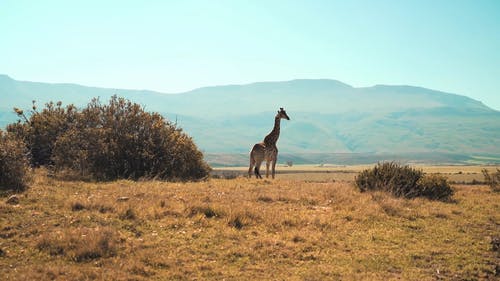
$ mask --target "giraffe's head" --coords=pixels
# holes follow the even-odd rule
[[[290,120],[290,119],[286,112],[283,108],[280,108],[276,117],[278,118],[287,119],[285,120]]]

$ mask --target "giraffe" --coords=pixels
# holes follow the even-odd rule
[[[269,168],[272,162],[272,178],[275,179],[275,168],[277,160],[278,150],[276,144],[278,140],[280,132],[280,120],[282,119],[291,120],[283,108],[280,109],[275,117],[275,121],[273,130],[265,137],[263,142],[258,143],[254,145],[250,153],[250,164],[248,172],[249,178],[250,178],[252,174],[252,170],[255,166],[255,174],[256,178],[263,178],[260,174],[260,167],[263,161],[266,160],[266,178],[270,177],[269,176]]]

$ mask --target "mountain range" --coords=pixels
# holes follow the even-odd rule
[[[50,101],[61,101],[65,104],[73,103],[77,106],[83,106],[96,96],[104,102],[115,94],[142,105],[149,111],[157,111],[176,123],[191,135],[201,150],[217,159],[216,155],[242,155],[247,153],[253,144],[260,141],[273,128],[275,112],[281,107],[285,108],[291,120],[281,122],[281,133],[278,146],[284,158],[304,162],[315,162],[313,155],[333,155],[337,154],[370,155],[430,155],[455,155],[468,156],[463,159],[490,159],[486,162],[500,163],[500,112],[492,109],[478,101],[464,96],[419,87],[382,85],[358,88],[331,79],[304,79],[280,82],[261,82],[244,85],[236,85],[205,87],[182,93],[169,94],[145,90],[130,90],[90,87],[73,84],[59,84],[19,81],[0,74],[0,128],[18,119],[11,108],[30,109],[32,100],[40,104]],[[326,157],[326,161],[335,162],[335,157]],[[235,164],[229,160],[221,164]]]

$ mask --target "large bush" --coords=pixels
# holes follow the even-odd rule
[[[144,178],[195,180],[207,177],[210,167],[204,162],[202,153],[198,150],[191,138],[174,125],[164,119],[160,114],[145,112],[141,106],[121,98],[115,96],[110,99],[109,104],[101,104],[98,99],[94,99],[87,107],[77,114],[69,129],[60,136],[55,143],[52,157],[57,171],[70,171],[84,177],[89,177],[99,180],[111,180],[121,178],[137,179]]]
[[[383,163],[379,163],[373,168],[362,171],[355,179],[355,183],[361,192],[373,190],[377,190],[386,191],[398,197],[412,198],[419,197],[424,197],[436,200],[449,200],[453,194],[453,190],[444,177],[436,175],[428,176],[421,171],[407,166],[401,166],[400,164],[392,162],[387,162]]]
[[[22,140],[11,134],[5,134],[0,129],[0,190],[7,190],[11,189],[16,190],[24,190],[31,179],[30,172],[30,167],[26,147]]]
[[[48,165],[60,174],[65,173],[98,180],[111,180],[121,178],[133,179],[146,178],[192,180],[205,178],[211,168],[204,162],[203,156],[190,137],[179,128],[164,119],[160,114],[145,112],[141,106],[124,99],[115,96],[110,99],[109,104],[101,104],[98,99],[94,99],[80,112],[73,104],[63,108],[61,103],[47,103],[41,111],[36,110],[35,101],[28,115],[19,109],[15,109],[21,120],[6,127],[9,132],[23,140],[32,156],[32,166]]]

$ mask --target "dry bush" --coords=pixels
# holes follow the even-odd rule
[[[15,108],[15,111],[24,122],[20,120],[16,123],[8,125],[7,130],[12,133],[23,139],[31,154],[31,161],[33,165],[37,166],[53,164],[52,157],[52,152],[57,138],[70,128],[75,120],[77,111],[74,105],[68,105],[65,109],[60,101],[54,104],[52,101],[46,104],[42,111],[38,111],[34,100],[33,106],[28,118],[22,110]]]
[[[208,176],[210,168],[191,138],[179,128],[164,119],[160,114],[145,112],[141,106],[113,95],[108,104],[101,104],[98,99],[93,99],[81,112],[72,105],[63,108],[60,103],[47,103],[42,111],[37,111],[35,104],[28,118],[21,109],[14,109],[22,120],[8,126],[7,130],[22,139],[32,154],[32,164],[36,166],[45,165],[53,166],[58,175],[71,178],[103,180],[152,178],[174,180],[198,180]]]
[[[398,197],[412,198],[419,197],[424,197],[435,200],[449,200],[453,194],[453,190],[444,177],[440,176],[427,176],[421,171],[408,166],[403,166],[394,162],[379,163],[373,168],[362,171],[355,179],[356,186],[360,189],[361,192],[379,190],[388,192]]]
[[[40,250],[48,253],[53,256],[66,256],[71,260],[77,262],[83,262],[95,259],[115,256],[117,251],[117,245],[118,241],[116,232],[111,229],[93,229],[83,228],[81,229],[76,229],[68,230],[62,233],[51,233],[43,235],[37,242],[36,247]]]
[[[362,192],[373,190],[383,190],[388,191],[398,197],[412,197],[411,195],[417,185],[418,180],[422,177],[423,173],[422,171],[414,169],[408,166],[402,166],[394,162],[385,162],[383,163],[378,163],[374,168],[365,170],[358,175],[355,180],[358,187]]]
[[[0,190],[6,190],[10,189],[17,190],[24,190],[31,180],[31,169],[29,163],[28,153],[25,145],[22,140],[11,134],[5,134],[0,129]]]
[[[454,191],[449,184],[444,176],[438,175],[425,175],[421,178],[420,178],[417,184],[419,196],[425,197],[434,200],[446,201],[450,199],[454,193]]]
[[[487,169],[483,169],[482,172],[484,176],[485,182],[488,186],[489,185],[494,192],[500,192],[500,169],[497,168],[496,170],[497,171],[490,174]]]
[[[136,180],[142,178],[194,180],[203,178],[207,176],[210,168],[203,160],[203,156],[194,143],[191,138],[174,125],[164,119],[160,114],[145,112],[141,106],[121,98],[115,96],[110,99],[109,104],[101,104],[98,99],[94,99],[88,106],[79,113],[73,126],[58,138],[55,145],[53,157],[57,171],[71,170],[84,177],[89,177],[99,180],[111,180],[123,178]]]

